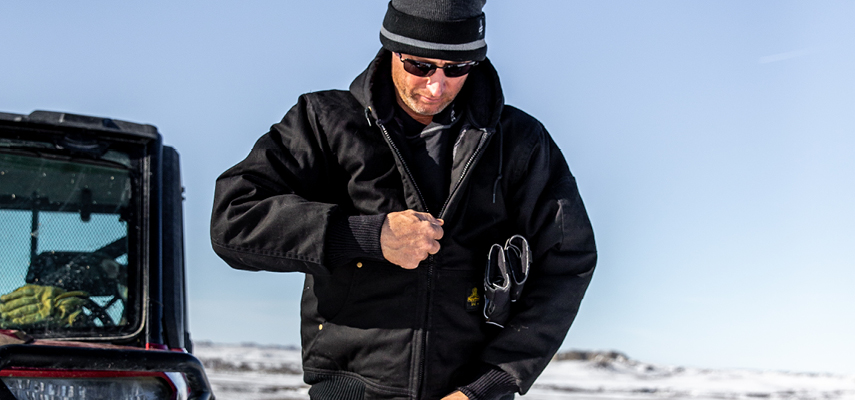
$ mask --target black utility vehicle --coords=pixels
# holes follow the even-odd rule
[[[182,198],[178,152],[164,144],[155,126],[64,113],[36,111],[28,115],[0,113],[0,400],[143,399],[214,399],[201,363],[191,354],[192,346],[187,328],[184,273]]]

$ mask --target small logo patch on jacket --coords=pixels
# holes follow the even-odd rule
[[[474,287],[469,290],[468,295],[466,299],[466,310],[471,312],[474,311],[478,311],[481,304],[481,297],[479,293],[479,287]]]

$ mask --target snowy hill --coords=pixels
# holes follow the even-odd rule
[[[566,352],[556,356],[527,395],[517,398],[533,400],[591,400],[706,399],[788,399],[855,399],[855,376],[825,374],[743,370],[718,370],[656,365],[635,361],[618,352]],[[265,400],[308,399],[308,388],[302,381],[299,349],[294,347],[268,346],[253,344],[215,344],[208,342],[199,342],[193,352],[204,364],[218,400]]]

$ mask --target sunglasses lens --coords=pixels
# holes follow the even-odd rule
[[[407,72],[416,76],[423,77],[429,76],[433,73],[436,68],[436,66],[426,63],[422,63],[412,60],[407,59],[403,60],[404,68]]]
[[[465,75],[471,70],[472,64],[463,64],[461,65],[449,65],[444,68],[444,72],[447,77],[459,77]]]
[[[424,77],[431,76],[435,71],[439,67],[434,64],[416,61],[414,60],[401,58],[400,53],[399,55],[406,71],[411,74],[420,77]],[[466,75],[476,63],[472,63],[456,64],[452,64],[442,67],[445,75],[452,78],[459,77]]]

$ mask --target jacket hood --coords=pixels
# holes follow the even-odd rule
[[[498,74],[487,57],[471,70],[463,88],[454,101],[463,100],[466,105],[466,115],[471,125],[476,128],[494,129],[499,121],[504,104],[504,99]],[[394,114],[394,96],[390,96],[394,88],[391,78],[391,52],[385,49],[381,49],[365,70],[350,84],[350,92],[364,108],[368,110],[373,118],[383,123],[391,119]]]

